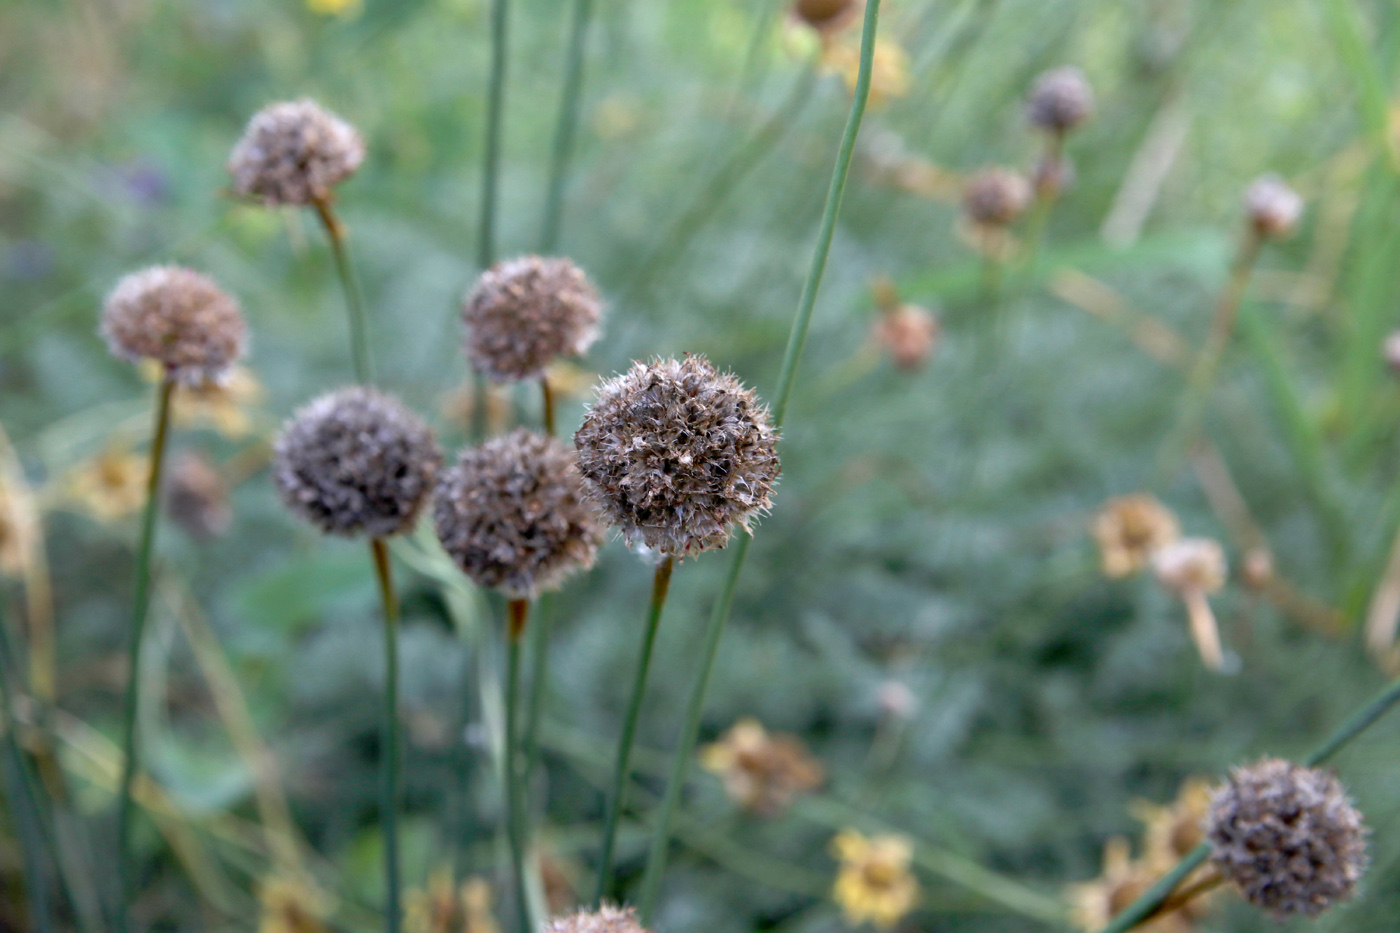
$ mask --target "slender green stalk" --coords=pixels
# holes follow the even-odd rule
[[[1185,857],[1180,863],[1139,898],[1116,916],[1100,933],[1125,933],[1156,913],[1173,892],[1193,871],[1207,860],[1211,851],[1209,842],[1203,843]],[[1397,679],[1367,704],[1356,712],[1304,759],[1304,764],[1312,768],[1323,764],[1383,716],[1400,701],[1400,679]]]
[[[528,782],[536,772],[539,765],[540,747],[538,737],[540,724],[547,695],[548,667],[548,647],[552,618],[548,611],[547,598],[541,598],[534,622],[531,638],[531,649],[533,656],[531,676],[531,700],[528,712],[524,740],[526,778]]]
[[[631,776],[631,759],[638,720],[656,635],[665,602],[674,565],[674,557],[666,556],[655,570],[648,617],[641,647],[641,651],[617,752],[611,792],[607,807],[595,898],[595,906],[602,901],[609,891],[616,837],[627,786]]]
[[[572,23],[562,89],[562,96],[552,148],[550,174],[540,236],[540,252],[548,256],[556,251],[560,235],[563,197],[567,185],[568,173],[573,154],[581,107],[586,45],[593,12],[594,0],[574,0]]]
[[[819,232],[783,359],[772,409],[774,426],[780,428],[784,420],[832,244],[857,139],[868,100],[875,39],[878,28],[879,0],[868,0],[864,16],[859,72],[851,112],[838,150]],[[671,830],[690,766],[714,662],[733,603],[735,589],[752,538],[741,534],[733,546],[733,556],[707,626],[699,673],[688,701],[683,727],[673,759],[661,811],[656,824],[643,884],[641,911],[644,926],[651,920],[666,862]]]
[[[368,340],[368,320],[357,278],[349,258],[344,227],[336,215],[330,199],[318,199],[313,204],[329,239],[336,269],[345,297],[348,313],[351,340],[352,360],[357,381],[366,385],[374,383],[374,373]]]
[[[18,736],[19,727],[13,715],[10,687],[9,651],[0,652],[0,728],[4,729],[5,756],[3,770],[5,794],[19,841],[25,894],[30,919],[37,933],[49,933],[53,928],[49,875],[45,867],[43,850],[47,848],[56,866],[60,855],[57,843],[35,790],[35,781],[25,760]],[[0,639],[8,649],[7,633]],[[0,631],[5,622],[0,619]]]
[[[520,752],[518,718],[520,699],[520,649],[530,605],[528,600],[516,599],[508,603],[507,672],[505,706],[506,714],[504,768],[507,828],[511,853],[513,880],[519,914],[520,930],[534,930],[527,890],[525,869],[524,806],[524,783],[529,778],[519,772]]]
[[[125,931],[129,924],[127,899],[132,895],[133,871],[130,835],[134,808],[133,789],[138,766],[137,711],[141,683],[140,660],[143,630],[149,613],[151,568],[160,501],[161,480],[169,430],[171,405],[176,383],[167,374],[157,390],[146,497],[135,569],[133,608],[128,650],[128,679],[123,710],[123,766],[118,797],[117,852],[119,885],[118,928]]]
[[[399,610],[393,584],[388,550],[383,538],[372,538],[371,551],[383,605],[383,623],[385,666],[385,683],[382,711],[383,760],[381,764],[381,784],[380,813],[384,852],[385,892],[385,928],[388,933],[398,933],[402,920],[397,818],[401,796],[400,781],[400,753],[398,711],[398,654],[397,635]]]
[[[488,82],[487,117],[480,211],[478,251],[478,264],[484,271],[494,263],[496,255],[496,224],[500,155],[508,55],[509,17],[509,0],[491,0],[491,60]]]

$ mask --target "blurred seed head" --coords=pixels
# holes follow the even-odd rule
[[[989,168],[977,172],[966,181],[963,192],[963,205],[966,215],[976,225],[982,227],[1006,227],[1018,220],[1030,204],[1032,192],[1029,182],[1019,173],[1003,168]]]
[[[582,355],[598,337],[601,309],[599,295],[582,270],[568,259],[526,256],[499,263],[483,274],[464,301],[463,316],[467,329],[467,353],[474,366],[497,381],[539,377],[556,358]]]
[[[1394,331],[1386,337],[1382,345],[1382,355],[1385,362],[1395,374],[1400,375],[1400,331]]]
[[[1100,552],[1102,570],[1105,576],[1115,579],[1125,577],[1143,570],[1151,561],[1153,553],[1179,539],[1179,528],[1174,514],[1154,497],[1143,493],[1111,498],[1101,509],[1094,519],[1092,531]]]
[[[1250,589],[1261,591],[1265,589],[1274,581],[1275,571],[1274,559],[1272,553],[1265,547],[1257,546],[1250,549],[1245,553],[1240,572],[1242,580]]]
[[[877,343],[890,357],[896,367],[909,372],[922,368],[935,351],[941,336],[941,326],[938,319],[928,309],[910,304],[898,304],[888,309],[883,310],[874,325],[874,336]]]
[[[329,200],[335,185],[352,175],[359,167],[365,155],[364,141],[353,126],[307,97],[298,100],[271,104],[254,115],[231,153],[227,167],[233,178],[233,189],[236,194],[256,199],[268,206],[294,205],[303,206]]]
[[[821,32],[830,32],[838,30],[850,22],[863,5],[862,0],[794,0],[793,13],[797,18]]]
[[[716,742],[701,748],[699,758],[701,767],[721,777],[727,796],[745,809],[763,816],[774,816],[786,809],[796,796],[820,785],[825,777],[824,768],[811,755],[798,737],[787,734],[770,734],[755,718],[744,718],[737,722]]]
[[[296,413],[283,429],[274,446],[273,478],[286,506],[325,533],[346,536],[362,535],[385,537],[410,530],[434,483],[441,458],[433,432],[415,415],[395,399],[374,389],[354,387],[323,395]]]
[[[147,359],[156,361],[170,378],[188,386],[220,381],[244,352],[247,331],[238,303],[206,276],[181,266],[151,266],[122,278],[105,300],[100,329],[113,355],[135,362]]]
[[[1222,588],[1227,578],[1227,564],[1223,550],[1218,542],[1204,538],[1184,538],[1161,547],[1152,555],[1152,564],[1156,577],[1164,586],[1180,594],[1191,592],[1209,594]]]
[[[550,920],[546,933],[648,933],[637,920],[634,909],[614,907],[604,904],[595,911],[581,911],[566,917]]]
[[[233,521],[227,486],[218,469],[205,456],[192,452],[185,452],[171,466],[165,490],[166,507],[170,519],[191,537],[200,540],[207,540],[221,536]]]
[[[1034,127],[1055,134],[1065,134],[1079,126],[1092,115],[1095,105],[1094,94],[1083,72],[1075,66],[1064,66],[1044,72],[1033,83],[1027,103],[1027,118]]]
[[[1301,196],[1288,186],[1279,175],[1270,173],[1259,177],[1246,190],[1244,198],[1245,211],[1254,230],[1259,237],[1266,239],[1276,239],[1288,236],[1294,231],[1301,217],[1304,205]]]
[[[456,464],[443,474],[435,494],[434,517],[438,539],[460,569],[480,586],[501,589],[512,598],[528,598],[557,587],[569,576],[592,566],[603,537],[602,521],[585,495],[574,452],[556,439],[522,430],[462,451]]]
[[[630,370],[601,384],[597,399],[574,438],[579,454],[579,468],[609,521],[621,530],[629,545],[639,540],[648,548],[665,555],[679,556],[725,546],[736,525],[747,531],[754,517],[767,511],[781,466],[775,449],[777,438],[765,406],[731,374],[717,372],[707,359],[699,356],[634,364]]]
[[[1206,827],[1215,867],[1239,888],[1250,902],[1279,916],[1298,914],[1313,916],[1333,904],[1350,898],[1367,866],[1366,828],[1341,783],[1331,772],[1269,758],[1232,771],[1229,781],[1215,791]]]

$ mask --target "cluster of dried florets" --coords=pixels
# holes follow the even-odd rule
[[[434,483],[441,458],[434,434],[418,417],[392,397],[370,388],[352,387],[320,397],[295,414],[276,441],[272,475],[286,506],[325,533],[346,536],[361,535],[382,538],[410,530]]]
[[[811,755],[798,737],[787,734],[770,734],[755,718],[745,718],[736,723],[717,742],[702,748],[699,761],[703,767],[721,778],[728,796],[746,809],[765,816],[773,816],[785,809],[797,795],[819,786],[824,779],[824,769]]]
[[[1154,497],[1144,494],[1131,494],[1110,499],[1096,515],[1091,529],[1099,548],[1103,573],[1110,578],[1122,578],[1145,569],[1157,551],[1179,539],[1178,521],[1171,511]]]
[[[511,434],[463,451],[456,464],[444,473],[435,495],[434,518],[438,539],[460,569],[480,586],[502,589],[511,598],[529,598],[558,586],[567,577],[592,565],[603,536],[601,521],[585,495],[574,452],[556,439],[519,429]]]
[[[1215,792],[1206,826],[1213,864],[1254,904],[1281,916],[1296,914],[1314,916],[1332,904],[1351,898],[1367,865],[1366,834],[1362,819],[1336,776],[1325,770],[1303,767],[1283,760],[1266,758],[1252,765],[1235,769],[1228,782]]]
[[[718,372],[701,356],[634,364],[629,371],[603,383],[597,399],[575,436],[580,469],[610,522],[620,528],[629,545],[637,541],[662,555],[681,556],[725,545],[736,526],[747,529],[753,518],[767,510],[780,467],[775,447],[777,439],[765,407],[731,375]]]
[[[233,177],[233,189],[236,194],[258,200],[269,206],[317,204],[329,200],[334,186],[354,173],[362,163],[365,153],[363,140],[353,126],[308,98],[295,101],[274,103],[254,114],[229,157],[228,170]]]
[[[597,292],[582,270],[567,259],[526,256],[497,264],[482,275],[464,302],[463,317],[468,331],[467,353],[473,365],[496,381],[519,380],[537,377],[557,358],[582,355],[598,337],[602,306]]]
[[[237,302],[206,276],[183,267],[169,265],[151,267],[124,277],[106,298],[100,326],[112,354],[135,362],[146,358],[158,362],[169,378],[189,386],[221,380],[244,351],[247,330]]]
[[[547,933],[647,933],[636,918],[635,909],[614,907],[604,904],[595,911],[581,911],[571,915],[551,920],[547,928]]]

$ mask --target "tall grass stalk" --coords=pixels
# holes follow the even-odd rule
[[[368,320],[359,284],[349,257],[345,228],[334,211],[332,203],[328,198],[316,200],[313,205],[329,240],[337,273],[346,301],[350,330],[352,359],[356,379],[360,384],[368,385],[374,383],[374,370],[368,342]]]
[[[402,919],[397,817],[401,797],[400,780],[401,770],[398,713],[398,661],[397,636],[399,609],[393,583],[388,549],[382,538],[372,538],[371,550],[383,607],[383,624],[385,667],[385,684],[382,705],[382,739],[380,816],[383,841],[385,884],[385,928],[388,933],[398,933]]]
[[[869,97],[872,66],[880,5],[879,0],[868,0],[864,15],[859,70],[851,110],[838,150],[817,240],[787,343],[771,411],[775,430],[782,426],[794,386],[797,371],[830,252],[859,131]],[[697,679],[688,700],[682,732],[677,745],[648,858],[640,904],[643,924],[650,923],[665,868],[671,829],[688,774],[715,659],[733,603],[735,589],[752,537],[740,534],[707,627]]]
[[[539,241],[541,255],[553,255],[557,249],[561,233],[562,209],[580,116],[584,78],[585,53],[595,0],[574,0],[567,56],[562,85],[562,96],[552,146],[549,179]]]

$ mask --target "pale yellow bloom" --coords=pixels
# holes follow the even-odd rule
[[[315,13],[326,15],[337,15],[346,16],[358,13],[361,6],[361,0],[306,0],[308,9]]]
[[[790,735],[770,735],[756,719],[746,718],[740,720],[716,742],[700,749],[700,766],[722,777],[727,795],[745,808],[766,815],[771,815],[784,809],[796,794],[809,790],[820,784],[824,777],[822,766],[810,756],[800,740]]]
[[[1133,805],[1133,815],[1145,824],[1143,851],[1143,861],[1164,873],[1197,847],[1205,838],[1204,823],[1209,813],[1212,790],[1212,783],[1201,777],[1192,777],[1184,781],[1175,800],[1167,806],[1140,800]]]
[[[326,908],[320,895],[298,880],[287,878],[268,878],[259,887],[259,901],[261,906],[258,933],[323,933],[326,929],[323,920]]]
[[[1108,501],[1094,519],[1092,530],[1100,551],[1103,573],[1109,578],[1122,578],[1138,572],[1147,567],[1156,551],[1177,541],[1180,533],[1175,516],[1158,500],[1146,493],[1118,497]]]
[[[490,885],[482,878],[470,878],[454,889],[451,867],[441,866],[433,870],[423,888],[410,890],[404,895],[406,933],[500,933],[492,912],[492,895]]]
[[[181,427],[210,427],[231,440],[240,440],[251,434],[254,426],[253,411],[262,402],[266,391],[251,370],[242,366],[233,366],[221,382],[179,387],[172,398],[172,419]],[[141,371],[146,380],[153,383],[162,378],[161,370],[155,361],[144,361]]]
[[[149,458],[134,453],[123,447],[109,447],[92,459],[75,467],[67,476],[63,485],[65,497],[99,521],[106,523],[115,522],[137,511],[145,504],[149,467]]]
[[[1133,903],[1157,881],[1161,873],[1156,867],[1132,859],[1128,839],[1116,836],[1105,845],[1102,874],[1094,880],[1070,886],[1066,895],[1069,901],[1071,922],[1086,933],[1097,933],[1115,916]],[[1203,903],[1198,900],[1187,903],[1172,913],[1159,916],[1135,928],[1152,933],[1191,933],[1195,928],[1195,921],[1205,910]]]
[[[908,94],[911,86],[910,64],[907,52],[893,40],[877,38],[873,52],[869,102],[871,106],[878,107]],[[823,66],[830,72],[840,75],[850,92],[854,93],[859,73],[860,53],[859,46],[851,42],[829,45],[823,56]]]
[[[839,904],[848,923],[857,925],[868,921],[883,929],[890,929],[913,909],[919,897],[919,885],[910,868],[913,851],[911,842],[906,837],[895,835],[865,836],[854,830],[844,830],[832,840],[832,851],[841,863],[833,891],[834,900]]]

